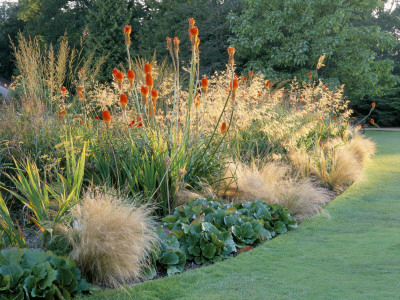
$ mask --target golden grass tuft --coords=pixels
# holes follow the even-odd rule
[[[354,152],[344,148],[334,149],[330,150],[325,154],[323,149],[317,149],[315,162],[313,166],[313,173],[319,177],[323,184],[333,189],[342,185],[347,185],[361,178],[362,170],[362,166]]]
[[[287,165],[280,163],[270,162],[260,167],[253,164],[249,166],[242,163],[230,164],[231,172],[236,174],[236,185],[238,193],[237,198],[241,201],[249,201],[258,199],[262,199],[269,204],[279,204],[284,206],[297,218],[302,218],[313,215],[321,210],[321,206],[329,201],[329,196],[325,189],[319,187],[310,179],[303,179],[292,176],[291,168]]]
[[[360,136],[356,136],[356,137],[352,139],[347,143],[346,147],[348,150],[353,152],[362,166],[368,161],[369,161],[371,157],[376,151],[376,146],[374,142],[370,139],[368,138],[364,138]]]
[[[76,237],[73,241],[73,250],[70,256],[76,261],[78,266],[91,283],[115,287],[129,281],[141,279],[141,270],[146,266],[149,251],[156,241],[156,237],[150,215],[151,209],[147,206],[135,206],[124,203],[121,199],[105,192],[100,192],[94,196],[91,192],[86,195],[80,208]]]

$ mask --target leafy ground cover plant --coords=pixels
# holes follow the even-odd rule
[[[75,262],[66,257],[60,257],[55,255],[50,251],[45,252],[41,250],[10,248],[5,248],[1,250],[0,259],[0,285],[1,297],[6,297],[6,299],[31,299],[36,298],[59,299],[69,299],[73,296],[78,296],[89,292],[90,286],[82,276],[80,270],[76,267]]]
[[[156,267],[166,270],[168,275],[181,272],[185,265],[186,261],[192,261],[199,265],[217,262],[229,257],[239,252],[246,251],[259,244],[291,229],[297,227],[297,223],[284,207],[277,205],[269,205],[260,200],[243,203],[236,203],[232,205],[226,204],[217,199],[194,199],[187,204],[178,206],[172,215],[162,218],[163,224],[158,230],[158,234],[161,239],[161,247],[158,251],[153,253],[153,263]],[[148,275],[155,276],[155,269],[148,271]]]

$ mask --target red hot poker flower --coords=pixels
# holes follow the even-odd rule
[[[174,43],[174,51],[175,55],[178,55],[179,49],[179,47],[180,41],[178,37],[175,37],[173,41]]]
[[[327,85],[325,85],[327,84],[323,85],[323,88],[326,92],[327,88]]]
[[[125,35],[130,35],[131,33],[131,26],[129,25],[125,25],[124,27],[124,31]]]
[[[117,68],[114,68],[112,72],[113,78],[116,79],[116,76],[119,71]]]
[[[251,71],[249,71],[249,75],[250,79],[251,80],[253,76],[253,72]]]
[[[231,47],[228,47],[227,50],[229,57],[229,61],[228,63],[233,66],[234,64],[234,60],[235,48]]]
[[[152,70],[151,64],[147,63],[144,65],[144,70],[145,74],[151,74]]]
[[[370,119],[371,124],[375,124],[375,123],[374,119]]]
[[[309,78],[313,77],[312,76],[312,73],[310,71],[308,74]]]
[[[66,87],[62,86],[61,88],[61,92],[64,96],[67,92],[67,91]]]
[[[158,99],[158,91],[156,89],[152,89],[151,94],[152,100],[155,101]]]
[[[189,23],[189,29],[193,27],[195,23],[195,20],[192,18],[190,18],[188,19]]]
[[[225,122],[223,122],[221,126],[221,131],[224,135],[227,131],[227,123]]]
[[[125,25],[124,29],[125,37],[125,44],[128,46],[130,46],[131,43],[130,38],[131,30],[131,26],[129,25]]]
[[[128,101],[127,95],[124,93],[120,95],[120,105],[123,111],[127,110],[126,109],[126,108]]]
[[[99,120],[101,119],[97,116],[95,116],[95,120]]]
[[[109,129],[109,126],[111,122],[111,115],[109,111],[107,110],[106,110],[102,112],[103,121],[105,122],[107,129]]]
[[[85,96],[83,87],[79,87],[78,89],[78,93],[79,97],[81,100],[85,100]]]
[[[58,119],[61,121],[66,114],[66,112],[64,108],[58,113]]]
[[[374,109],[376,105],[377,104],[373,102],[372,105],[372,109]]]
[[[243,80],[246,84],[247,80],[247,77],[243,77]]]
[[[148,86],[149,90],[151,90],[153,86],[153,79],[151,74],[149,73],[147,74],[146,75],[146,85]]]
[[[148,96],[149,90],[149,88],[147,86],[143,85],[141,87],[141,93],[142,97],[143,105],[146,105],[146,101]]]
[[[269,80],[266,80],[265,85],[266,88],[269,88],[270,82]]]
[[[116,75],[116,79],[119,85],[120,90],[122,91],[122,87],[123,79],[124,75],[123,75],[122,71],[118,71]]]
[[[133,87],[133,82],[135,78],[135,74],[133,70],[128,70],[127,74],[128,80],[130,83],[131,87]]]
[[[200,102],[200,98],[201,97],[197,96],[194,101],[194,104],[196,108],[198,108],[200,104],[201,100]]]
[[[206,93],[208,89],[208,79],[205,77],[204,76],[201,80],[201,85],[204,92]]]
[[[237,90],[239,85],[238,80],[239,79],[235,76],[233,80],[232,91],[234,93],[236,93]]]

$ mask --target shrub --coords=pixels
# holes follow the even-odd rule
[[[236,198],[242,201],[244,200],[261,199],[271,205],[276,203],[285,206],[293,216],[300,217],[309,216],[318,212],[323,204],[326,204],[329,198],[325,190],[317,186],[317,184],[308,178],[298,178],[293,175],[290,166],[276,162],[269,162],[259,167],[254,164],[250,165],[241,163],[231,164],[230,169],[236,180],[232,185],[237,191]]]
[[[9,248],[1,249],[0,260],[0,288],[1,294],[9,299],[35,299],[39,298],[54,299],[69,299],[73,296],[78,296],[89,291],[90,286],[82,276],[80,271],[72,260],[65,257],[60,257],[55,255],[50,251],[45,252],[40,250]]]
[[[83,200],[74,233],[75,238],[72,242],[73,249],[70,255],[76,261],[79,268],[92,283],[110,286],[116,286],[129,280],[140,278],[142,270],[147,264],[149,251],[156,240],[156,236],[152,227],[151,210],[148,206],[135,207],[108,193],[101,192],[97,193],[88,193]]]

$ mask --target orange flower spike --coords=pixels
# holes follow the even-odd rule
[[[316,101],[316,96],[313,96],[313,100]]]
[[[239,79],[235,76],[233,80],[232,91],[234,93],[236,93],[237,90],[239,85],[238,80]]]
[[[102,112],[103,121],[105,122],[107,130],[108,130],[111,122],[111,115],[109,111],[107,110],[106,110]]]
[[[372,105],[372,111],[375,107],[376,105],[377,104],[373,102]]]
[[[123,92],[120,96],[120,105],[123,111],[126,111],[126,107],[128,103],[128,99],[126,94],[124,93]]]
[[[323,88],[326,92],[327,88],[327,85],[325,85],[327,84],[323,85]]]
[[[375,123],[374,119],[370,119],[371,124],[373,124],[374,126]]]
[[[172,44],[172,39],[169,37],[166,38],[167,46],[167,50],[169,50],[171,56],[173,56],[173,52],[174,54]]]
[[[252,80],[253,74],[252,70],[251,72],[250,70],[249,73],[250,80]]]
[[[78,93],[79,97],[81,100],[85,100],[85,96],[83,87],[79,87],[78,89]]]
[[[130,83],[131,88],[133,88],[133,82],[135,78],[135,74],[133,70],[128,70],[127,74],[128,80]]]
[[[197,40],[199,31],[197,27],[195,26],[194,26],[189,29],[191,39],[192,47],[196,45]]]
[[[61,92],[63,95],[64,97],[66,95],[67,91],[66,87],[62,86],[61,88]]]
[[[116,74],[116,79],[119,85],[120,90],[122,91],[122,85],[124,76],[122,71],[118,71]]]
[[[246,84],[247,82],[247,77],[243,77],[243,80]]]
[[[308,76],[311,80],[312,76],[312,73],[310,72],[309,71]]]
[[[141,87],[141,92],[143,103],[143,105],[146,105],[146,101],[148,96],[149,90],[149,88],[147,86],[143,85]]]
[[[336,121],[336,116],[334,116],[333,120]]]
[[[148,73],[147,75],[146,73],[146,85],[148,86],[149,90],[151,90],[153,86],[154,82],[153,84],[153,78],[151,74],[152,73]]]
[[[152,89],[151,94],[151,96],[153,100],[157,100],[158,98],[158,91],[156,89]]]
[[[197,96],[194,101],[194,104],[196,108],[198,108],[200,104],[201,103],[200,98],[201,97]]]
[[[66,114],[66,112],[64,108],[62,108],[60,112],[58,114],[58,119],[61,121]]]
[[[128,46],[130,46],[131,41],[130,43],[131,26],[129,25],[125,25],[124,29],[125,39],[125,44]]]
[[[225,122],[223,122],[221,126],[221,132],[224,134],[226,134],[227,130],[227,123]]]
[[[362,125],[361,124],[357,124],[357,129],[360,130],[362,129]]]
[[[234,64],[234,60],[235,48],[231,47],[228,47],[227,50],[229,57],[229,62],[228,62],[232,67]]]
[[[112,72],[113,79],[116,80],[117,73],[120,71],[116,68],[114,68]]]
[[[205,77],[204,76],[201,80],[201,85],[204,92],[207,93],[208,87],[208,79]]]
[[[190,18],[188,19],[189,23],[189,29],[193,27],[195,23],[195,20],[192,18]]]
[[[176,56],[177,56],[179,51],[179,47],[180,41],[178,37],[175,37],[173,41],[174,43],[174,51]]]
[[[151,74],[152,70],[152,68],[151,64],[147,63],[144,65],[144,70],[145,74]]]
[[[268,80],[266,80],[265,85],[265,86],[268,90],[270,83],[270,81]]]

